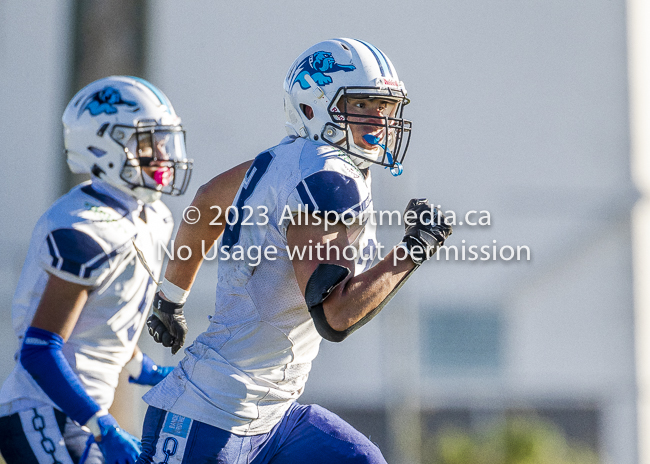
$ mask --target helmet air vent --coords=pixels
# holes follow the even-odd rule
[[[100,128],[97,133],[97,136],[102,137],[109,126],[110,125],[107,121],[107,123],[104,123]]]
[[[106,155],[107,152],[106,151],[93,146],[88,146],[87,148],[92,154],[98,158],[102,157],[102,156]]]

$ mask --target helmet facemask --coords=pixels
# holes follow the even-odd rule
[[[410,102],[401,89],[354,86],[341,87],[327,110],[332,122],[326,122],[321,133],[321,138],[326,142],[349,154],[360,168],[367,168],[372,163],[379,164],[391,169],[391,173],[398,176],[402,171],[402,165],[410,140],[412,122],[402,118],[403,107]],[[344,112],[339,108],[344,106],[339,103],[343,100],[348,101],[348,98],[361,99],[383,99],[396,102],[394,110],[387,116],[376,116],[354,113],[346,103]],[[376,127],[373,132],[379,131],[379,135],[370,133],[363,136],[366,143],[375,148],[367,148],[355,143],[352,126]]]
[[[145,188],[158,193],[157,197],[164,193],[174,196],[182,195],[186,190],[190,179],[192,168],[192,161],[187,159],[185,148],[185,132],[180,125],[158,125],[153,122],[140,121],[136,127],[120,125],[115,125],[110,132],[110,137],[123,148],[126,156],[124,164],[120,172],[120,178],[135,192]],[[152,196],[145,193],[145,197]]]

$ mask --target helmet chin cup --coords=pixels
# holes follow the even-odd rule
[[[132,190],[132,195],[144,203],[149,204],[161,199],[162,195],[162,192],[141,187],[137,187]]]
[[[139,174],[136,167],[130,166],[128,166],[128,165],[124,167],[122,171],[121,176],[126,182],[131,183],[135,182]]]
[[[143,187],[138,187],[130,188],[124,184],[116,185],[110,184],[112,185],[125,193],[146,204],[153,203],[158,200],[162,198],[162,192]]]
[[[349,142],[349,153],[353,158],[353,160],[360,169],[365,169],[378,162],[382,156],[382,149],[378,146],[372,149],[368,149],[360,146],[354,142],[354,140],[351,127],[347,126],[347,138]]]

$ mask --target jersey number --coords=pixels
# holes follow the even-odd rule
[[[246,201],[249,199],[257,185],[267,171],[274,157],[268,150],[258,155],[247,172],[242,184],[241,190],[235,206],[237,213],[235,213],[231,207],[228,213],[228,219],[227,224],[229,224],[226,228],[223,236],[222,245],[229,248],[237,244],[240,238],[241,228],[243,218],[242,209]],[[235,220],[235,214],[237,214],[237,218]]]

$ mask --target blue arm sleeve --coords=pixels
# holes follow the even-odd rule
[[[143,357],[140,376],[137,379],[129,375],[128,383],[133,383],[143,385],[155,386],[167,376],[174,368],[173,366],[157,366],[150,357],[143,353]]]
[[[70,366],[63,354],[62,349],[64,342],[60,335],[34,327],[29,327],[25,335],[25,339],[21,348],[20,359],[21,364],[34,379],[39,386],[60,409],[73,420],[83,425],[101,408],[85,391],[79,379]]]

